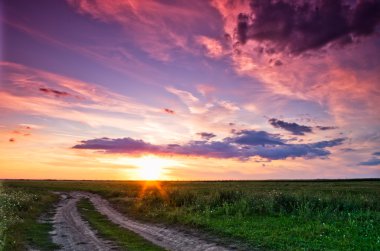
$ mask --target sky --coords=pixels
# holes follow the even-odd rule
[[[286,0],[172,0],[59,0],[0,0],[0,178],[47,179],[108,179],[217,180],[380,178],[380,0],[345,1],[341,0],[322,0],[318,1]]]

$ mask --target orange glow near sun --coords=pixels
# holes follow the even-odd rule
[[[141,179],[148,180],[155,180],[160,179],[163,173],[166,166],[170,166],[170,161],[152,156],[146,156],[138,159],[136,159],[136,166],[138,166],[139,167],[138,174]]]
[[[163,179],[167,178],[166,175],[169,171],[166,169],[169,167],[176,167],[184,165],[176,160],[168,158],[161,157],[153,155],[147,155],[140,157],[126,157],[111,159],[101,160],[104,162],[116,164],[121,165],[128,165],[133,166],[137,168],[133,175],[134,179],[145,180],[156,180]]]
[[[135,160],[134,166],[135,165],[139,168],[138,171],[138,177],[144,180],[155,180],[162,179],[167,171],[165,168],[173,166],[177,166],[181,164],[177,160],[167,159],[155,156],[149,155],[150,156],[146,156],[136,159]]]

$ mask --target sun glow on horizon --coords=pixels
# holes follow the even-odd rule
[[[137,167],[134,174],[134,179],[151,180],[156,180],[163,179],[167,178],[166,174],[170,171],[167,170],[168,167],[173,167],[184,166],[181,162],[173,159],[165,158],[153,155],[146,155],[146,156],[131,158],[133,157],[124,157],[120,158],[103,160],[104,162],[121,165],[129,165]]]

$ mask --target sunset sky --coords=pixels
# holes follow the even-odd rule
[[[305,1],[235,0],[172,0],[66,0],[0,0],[0,178],[107,179],[168,179],[172,180],[346,178],[380,177],[380,0],[349,1],[337,0]]]

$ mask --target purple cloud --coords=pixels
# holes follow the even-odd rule
[[[206,141],[191,141],[189,143],[170,148],[166,148],[166,153],[183,155],[196,156],[206,157],[219,158],[246,158],[243,156],[240,148],[234,145],[227,142],[221,141],[214,141],[210,142]]]
[[[80,141],[80,144],[74,146],[73,149],[81,149],[104,150],[105,152],[114,153],[122,153],[137,154],[149,152],[152,153],[160,153],[160,147],[147,143],[142,140],[137,140],[130,138],[126,138],[112,139],[104,137],[104,138],[93,139],[89,140]]]
[[[335,139],[326,141],[322,141],[314,143],[308,144],[311,146],[315,148],[321,148],[332,147],[340,145],[347,139],[344,138],[339,138]]]
[[[198,135],[204,140],[210,140],[212,138],[216,137],[216,135],[212,133],[205,132],[201,132],[196,134]]]
[[[312,128],[308,126],[300,125],[296,123],[291,123],[280,120],[273,118],[272,118],[268,120],[269,123],[276,128],[280,128],[288,131],[295,135],[303,135],[306,133],[310,133],[312,132]]]
[[[281,139],[276,135],[268,133],[264,131],[246,130],[241,130],[243,131],[236,132],[234,137],[232,138],[227,138],[227,140],[231,141],[231,142],[243,145],[249,145],[253,146],[258,145],[280,145],[284,144],[283,140]]]
[[[322,157],[327,156],[331,153],[329,151],[323,148],[314,147],[313,145],[305,144],[288,144],[279,146],[271,147],[258,147],[254,150],[253,154],[261,157],[274,160],[290,158],[301,157],[308,159],[318,157]]]
[[[374,158],[372,159],[371,159],[367,161],[360,162],[359,165],[372,166],[380,165],[380,159]]]
[[[339,127],[331,126],[316,126],[316,128],[322,131],[331,130],[337,129]]]
[[[74,146],[75,149],[83,149],[102,150],[107,153],[142,154],[166,154],[171,155],[173,154],[202,157],[223,158],[236,158],[242,160],[247,160],[251,157],[256,156],[272,160],[301,157],[306,159],[329,156],[330,152],[324,148],[337,146],[342,144],[345,139],[337,139],[307,144],[285,144],[284,141],[277,136],[261,131],[250,131],[246,130],[235,134],[233,137],[229,137],[219,141],[210,141],[206,140],[198,141],[192,141],[182,144],[154,145],[143,141],[130,138],[123,138],[117,139],[103,138],[81,141],[80,144]]]

